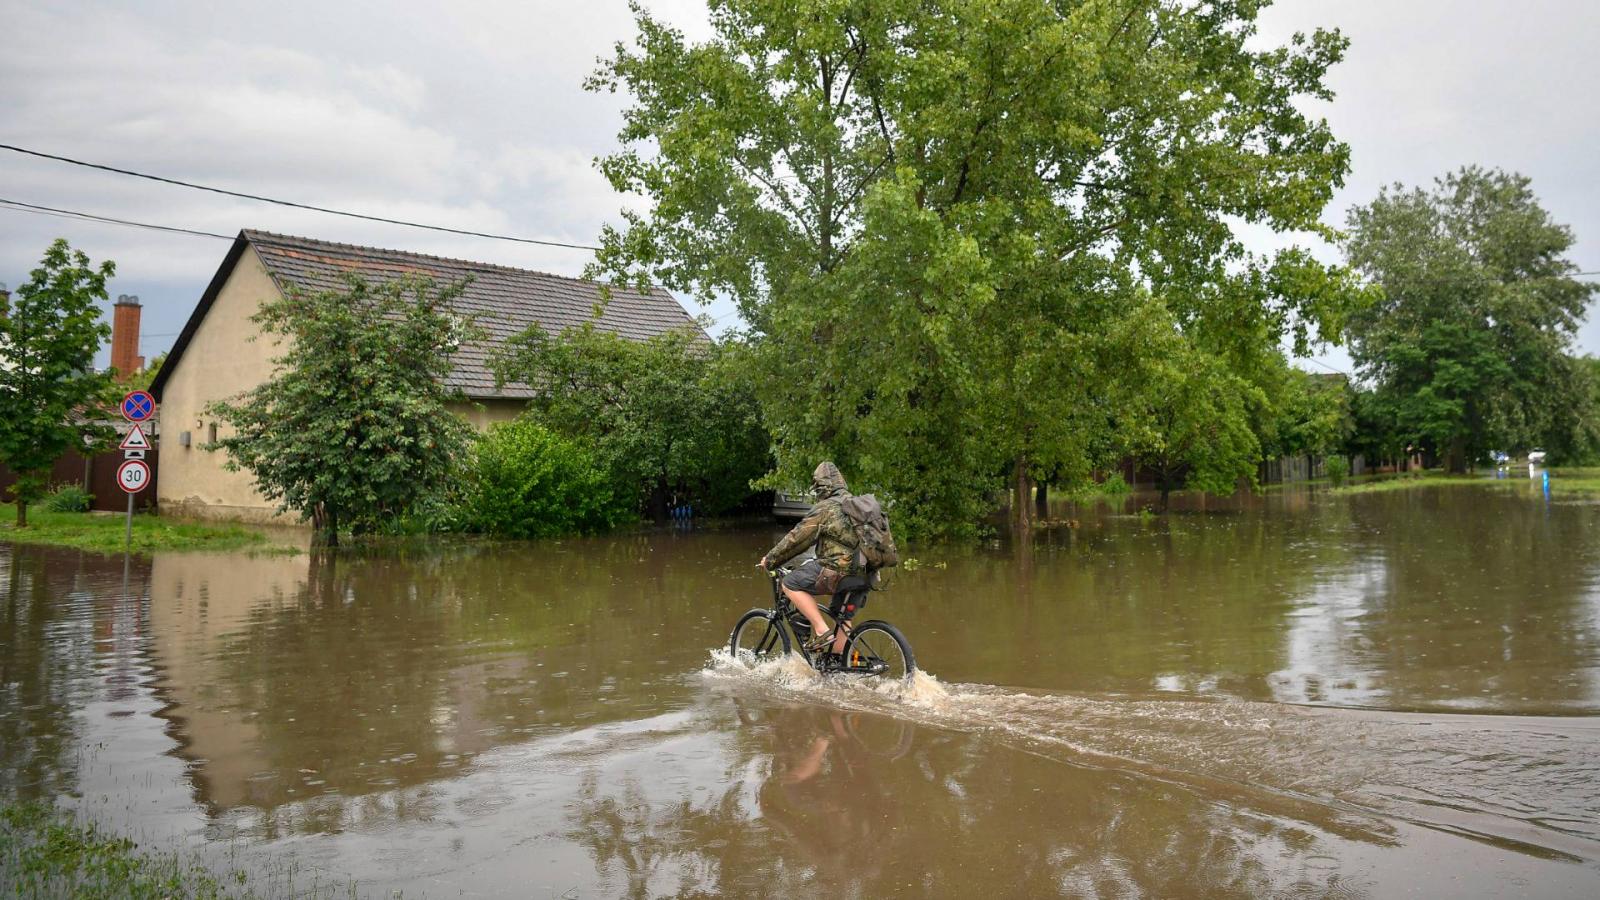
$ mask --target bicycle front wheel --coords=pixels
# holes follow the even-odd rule
[[[886,622],[873,620],[854,627],[844,649],[845,672],[855,674],[903,680],[916,670],[914,655],[909,643],[896,627]]]
[[[790,640],[782,622],[773,611],[765,609],[751,609],[740,618],[730,636],[729,653],[737,659],[751,665],[783,656],[790,651]]]

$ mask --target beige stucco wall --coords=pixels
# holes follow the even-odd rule
[[[204,450],[214,424],[221,436],[227,427],[204,412],[210,402],[238,395],[267,379],[273,373],[272,359],[280,352],[277,340],[252,340],[259,331],[250,319],[264,302],[279,297],[279,292],[253,247],[244,252],[168,378],[160,403],[162,439],[157,486],[158,502],[162,513],[187,517],[249,521],[297,521],[296,517],[276,517],[275,507],[254,490],[250,473],[225,471],[225,452]],[[190,446],[182,446],[181,434],[189,431]]]
[[[159,410],[162,437],[157,492],[161,513],[180,517],[251,522],[298,523],[296,514],[277,515],[274,506],[253,489],[250,473],[225,471],[226,453],[201,449],[211,438],[210,428],[215,424],[221,437],[228,427],[204,412],[210,402],[235,396],[258,385],[273,374],[272,359],[281,353],[277,340],[253,339],[259,331],[250,319],[264,302],[279,296],[278,289],[253,248],[247,248],[194,334],[164,388]],[[514,418],[526,407],[523,401],[490,399],[450,406],[478,430]],[[180,437],[184,431],[190,432],[190,445],[183,446]]]

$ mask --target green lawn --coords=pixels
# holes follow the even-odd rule
[[[59,546],[108,553],[122,552],[125,548],[125,518],[122,514],[49,512],[37,507],[28,508],[28,528],[18,529],[15,524],[16,512],[13,504],[0,504],[0,541]],[[131,550],[138,552],[198,550],[283,549],[272,544],[264,534],[235,525],[176,522],[147,514],[135,514]]]
[[[1450,475],[1438,470],[1381,477],[1331,489],[1338,493],[1365,493],[1407,490],[1428,487],[1460,485],[1496,485],[1505,487],[1538,483],[1537,479],[1527,478],[1525,468],[1512,471],[1510,478],[1496,478],[1491,474]],[[1600,493],[1600,468],[1560,468],[1549,470],[1551,493]]]
[[[1372,493],[1416,489],[1414,488],[1456,485],[1479,485],[1496,483],[1496,479],[1481,475],[1449,475],[1442,472],[1430,471],[1418,474],[1408,473],[1343,485],[1331,489],[1339,493]]]
[[[154,855],[141,852],[127,839],[114,837],[43,805],[0,805],[0,894],[7,897],[72,898],[165,898],[174,897],[215,898],[231,894],[212,874],[171,854]]]
[[[172,898],[271,900],[290,897],[317,900],[360,896],[354,880],[327,880],[325,873],[303,868],[293,858],[265,858],[249,871],[220,860],[214,865],[226,866],[226,871],[213,871],[187,850],[142,846],[48,804],[0,802],[0,897],[76,900],[83,897],[98,900],[166,900]]]
[[[1600,467],[1588,468],[1558,468],[1550,470],[1552,492],[1562,491],[1584,493],[1600,493]]]

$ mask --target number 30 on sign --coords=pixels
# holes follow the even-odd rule
[[[117,481],[122,490],[130,494],[137,493],[146,487],[149,481],[149,466],[142,460],[134,459],[124,461],[117,471]]]

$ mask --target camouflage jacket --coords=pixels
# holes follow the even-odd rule
[[[835,495],[819,501],[813,508],[765,557],[768,567],[781,565],[802,552],[809,546],[815,545],[817,558],[827,567],[845,575],[856,574],[855,562],[857,541],[853,525],[841,508],[840,500],[849,495],[841,492]]]

